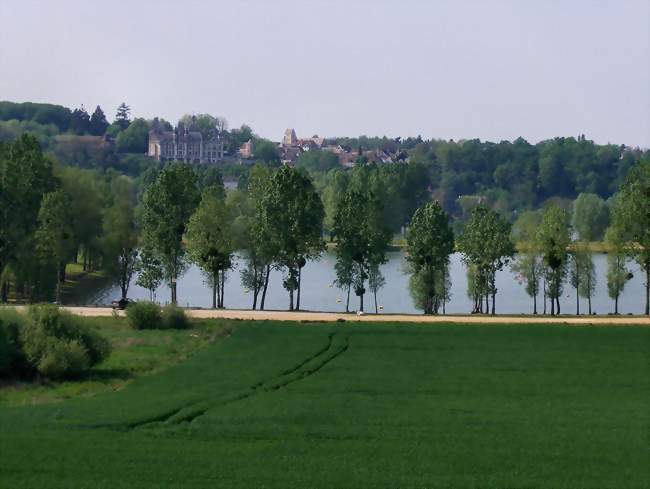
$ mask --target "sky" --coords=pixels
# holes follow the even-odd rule
[[[0,100],[58,103],[73,108],[83,104],[90,113],[98,103],[112,120],[117,106],[124,100],[138,117],[161,117],[174,122],[185,113],[208,113],[226,118],[231,128],[247,123],[261,136],[280,141],[285,128],[294,127],[299,137],[377,135],[450,139],[512,140],[520,136],[534,142],[558,136],[585,136],[598,142],[650,147],[650,0],[339,0],[176,1],[156,0],[122,1],[54,1],[0,0]]]

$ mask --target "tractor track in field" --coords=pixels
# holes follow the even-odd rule
[[[317,372],[349,349],[349,335],[342,336],[338,333],[330,333],[325,346],[296,365],[272,377],[257,383],[246,389],[230,396],[221,396],[195,401],[187,405],[181,406],[152,417],[148,417],[134,422],[119,424],[104,424],[76,426],[86,428],[106,428],[121,431],[126,431],[164,427],[170,427],[184,423],[191,423],[213,409],[244,400],[265,392],[272,392],[309,377]]]

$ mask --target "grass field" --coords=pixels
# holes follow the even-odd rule
[[[155,374],[142,376],[121,390],[51,404],[0,408],[0,486],[10,488],[159,488],[163,487],[284,488],[644,488],[650,484],[649,466],[650,400],[650,329],[641,327],[491,326],[436,325],[251,323],[233,322],[233,333],[197,350],[187,360]]]

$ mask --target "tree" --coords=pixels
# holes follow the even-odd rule
[[[90,133],[97,136],[102,136],[106,131],[109,125],[109,124],[103,111],[99,105],[98,105],[93,113],[90,118]]]
[[[368,285],[370,290],[373,294],[375,310],[375,313],[378,314],[377,292],[381,288],[386,284],[385,278],[381,272],[380,268],[378,264],[373,263],[369,270],[368,277]]]
[[[224,290],[226,273],[233,266],[234,244],[232,239],[230,215],[226,205],[224,196],[219,186],[204,188],[201,202],[189,221],[185,237],[187,244],[187,249],[190,260],[200,267],[212,289],[212,308],[224,308]]]
[[[497,291],[495,278],[496,272],[502,270],[504,266],[508,264],[515,252],[514,245],[510,239],[511,227],[508,221],[483,204],[479,204],[472,211],[471,216],[465,227],[463,234],[458,238],[458,248],[463,254],[464,263],[474,265],[476,270],[475,281],[483,285],[483,290],[487,285],[487,293],[492,295],[492,314],[495,314],[495,299]],[[489,312],[489,306],[486,295],[486,312]]]
[[[407,260],[410,265],[411,273],[418,276],[418,294],[423,296],[424,314],[437,314],[445,292],[439,289],[441,278],[447,275],[447,269],[449,262],[449,256],[454,252],[454,234],[451,228],[449,216],[442,208],[438,201],[426,203],[415,212],[408,227],[407,238]]]
[[[589,314],[591,314],[591,297],[595,289],[596,281],[594,264],[587,244],[582,242],[575,242],[570,253],[569,272],[569,279],[576,292],[576,315],[580,315],[580,303],[579,298],[582,296],[588,298],[589,304]]]
[[[542,261],[536,238],[536,233],[541,221],[541,213],[532,211],[526,211],[520,215],[513,225],[512,232],[513,240],[517,243],[518,251],[511,269],[515,274],[516,279],[521,283],[525,283],[525,291],[533,300],[533,314],[537,314],[537,298],[540,288],[540,279],[543,273]]]
[[[91,125],[90,124],[90,116],[82,105],[80,108],[76,109],[72,112],[70,124],[70,130],[76,134],[81,135],[90,132]]]
[[[33,136],[24,135],[12,143],[4,144],[0,143],[0,275],[8,263],[16,261],[19,250],[25,247],[25,241],[30,240],[38,224],[38,216],[44,194],[55,190],[58,184],[57,180],[53,175],[52,165],[50,160],[44,156],[38,142]]]
[[[602,239],[605,231],[609,223],[609,210],[605,201],[596,194],[588,193],[580,193],[574,203],[572,218],[572,224],[573,228],[577,233],[580,240],[589,242]]]
[[[626,245],[624,233],[621,229],[615,226],[611,226],[606,233],[605,238],[608,248],[607,265],[608,263],[607,274],[607,282],[608,294],[614,301],[614,314],[618,314],[618,301],[621,294],[630,275],[626,265]]]
[[[350,187],[339,203],[336,215],[334,231],[337,238],[336,256],[338,262],[351,267],[353,276],[352,285],[356,294],[360,300],[360,311],[364,311],[365,282],[368,278],[371,267],[380,265],[386,262],[385,254],[392,235],[383,220],[383,208],[381,202],[369,191],[364,192]]]
[[[130,107],[123,102],[118,106],[116,113],[115,122],[122,130],[127,129],[130,123]]]
[[[245,191],[230,192],[227,197],[229,206],[237,216],[234,220],[232,226],[237,248],[244,251],[243,257],[245,265],[241,272],[241,282],[246,289],[253,292],[253,301],[252,308],[256,309],[259,301],[260,310],[263,310],[273,261],[277,254],[275,244],[270,238],[269,231],[271,227],[266,220],[269,216],[266,212],[263,202],[270,180],[271,174],[268,168],[262,165],[255,165],[251,171]]]
[[[149,290],[150,294],[150,300],[155,302],[155,293],[162,282],[164,278],[164,272],[162,263],[154,251],[149,248],[145,247],[140,251],[140,257],[137,263],[137,268],[138,276],[136,280],[136,285],[138,285]]]
[[[73,217],[70,213],[70,199],[61,189],[44,195],[38,218],[39,226],[37,232],[37,238],[38,248],[42,256],[47,260],[51,260],[56,266],[56,286],[55,301],[60,304],[61,296],[61,281],[60,266],[65,264],[71,253],[74,245],[72,224]]]
[[[255,148],[255,153],[254,151],[255,158],[262,161],[268,165],[274,167],[280,165],[280,156],[278,150],[276,146],[273,142],[263,139],[256,139],[254,144]]]
[[[105,267],[117,275],[122,299],[126,299],[131,280],[138,267],[138,232],[135,217],[135,191],[131,182],[125,177],[118,177],[113,181],[112,192],[113,203],[105,210],[103,222],[103,246],[105,257]]]
[[[622,234],[627,244],[625,248],[628,255],[636,261],[645,273],[645,315],[650,315],[650,159],[646,159],[634,167],[628,175],[615,202],[613,212],[613,224]]]
[[[554,315],[557,307],[557,314],[560,314],[560,304],[559,299],[562,293],[563,285],[566,275],[568,260],[568,247],[570,243],[570,229],[567,211],[551,204],[544,212],[540,226],[537,232],[537,242],[542,255],[545,268],[546,291],[551,301],[551,314]]]
[[[187,264],[182,239],[185,233],[188,221],[195,210],[200,198],[197,185],[197,178],[191,167],[183,164],[170,164],[161,171],[156,180],[145,192],[142,201],[142,232],[145,246],[151,249],[161,261],[165,277],[169,282],[171,293],[171,300],[172,304],[177,304],[177,279],[185,272]]]
[[[138,117],[116,136],[116,150],[123,153],[146,153],[148,148],[148,141],[149,127],[147,121]]]
[[[325,248],[322,237],[324,210],[320,197],[314,188],[310,177],[297,169],[284,165],[274,173],[270,180],[261,203],[260,203],[267,234],[274,243],[277,251],[276,263],[286,271],[283,284],[289,295],[289,310],[294,310],[294,291],[297,291],[296,309],[300,309],[301,272],[307,261],[317,259]]]

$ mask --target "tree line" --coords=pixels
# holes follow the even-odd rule
[[[225,307],[225,282],[233,271],[236,253],[242,253],[241,283],[252,295],[252,308],[264,308],[271,272],[281,272],[290,310],[301,308],[302,270],[308,261],[318,259],[326,248],[326,235],[334,242],[336,285],[347,293],[346,310],[352,293],[358,298],[360,311],[368,307],[363,300],[371,293],[378,311],[376,293],[387,282],[380,271],[394,234],[404,226],[411,293],[418,307],[428,314],[444,312],[450,289],[449,257],[455,250],[461,253],[468,272],[468,293],[473,300],[474,312],[495,313],[497,293],[495,275],[511,261],[533,302],[533,312],[537,313],[537,295],[544,295],[544,312],[559,313],[562,290],[570,284],[589,304],[596,281],[589,243],[604,234],[609,249],[607,282],[610,294],[616,302],[631,273],[626,268],[629,259],[636,259],[646,276],[645,300],[648,313],[648,279],[650,275],[648,205],[649,161],[637,163],[614,198],[608,203],[595,194],[580,194],[571,213],[552,203],[540,210],[521,213],[514,223],[483,201],[474,207],[460,232],[440,201],[433,201],[421,178],[422,165],[416,162],[390,167],[363,165],[348,171],[331,172],[323,189],[304,168],[254,166],[236,191],[225,192],[220,172],[216,168],[175,163],[153,168],[137,187],[131,178],[110,172],[103,174],[53,165],[33,138],[25,135],[13,143],[0,145],[1,196],[0,263],[4,299],[10,284],[28,301],[53,296],[59,301],[61,284],[65,277],[65,263],[79,259],[89,268],[101,266],[113,271],[126,298],[132,277],[153,295],[162,282],[170,286],[172,303],[177,302],[178,280],[192,263],[201,268],[213,297],[213,307]]]

